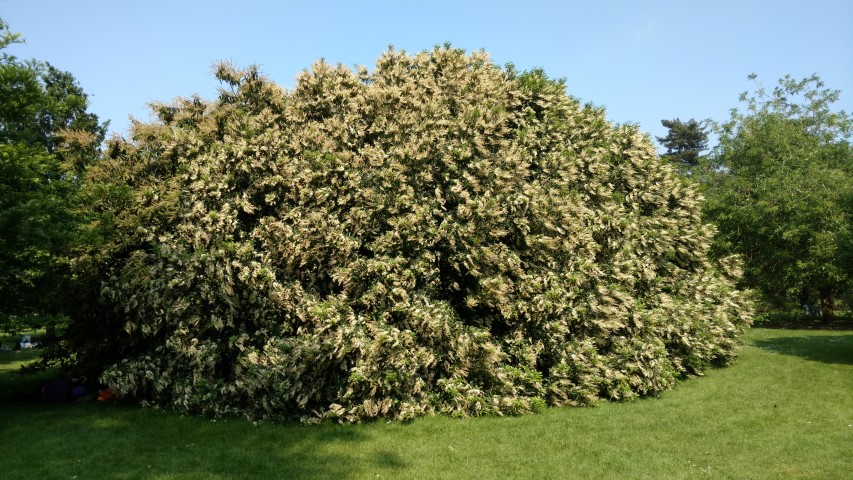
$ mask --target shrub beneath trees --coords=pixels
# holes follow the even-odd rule
[[[102,378],[120,392],[184,411],[215,415],[244,414],[254,418],[319,418],[353,421],[377,417],[407,419],[433,412],[460,415],[524,413],[543,405],[587,405],[598,398],[625,399],[666,390],[679,378],[732,360],[738,332],[750,321],[749,304],[733,284],[739,274],[733,259],[714,264],[706,257],[714,230],[701,222],[697,193],[682,183],[636,127],[609,125],[602,109],[580,103],[540,71],[521,73],[493,65],[484,52],[470,54],[444,47],[414,55],[389,49],[371,72],[318,62],[287,92],[251,68],[242,72],[223,64],[215,72],[226,87],[212,104],[196,98],[153,106],[160,122],[135,124],[130,141],[113,141],[106,159],[91,171],[86,190],[94,209],[89,230],[103,241],[76,259],[77,274],[98,288],[80,292],[80,308],[67,340],[81,362],[110,362]],[[85,333],[96,330],[109,342],[87,342]]]

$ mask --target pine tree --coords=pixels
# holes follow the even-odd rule
[[[688,169],[698,166],[701,152],[707,149],[708,135],[702,123],[694,119],[684,122],[677,118],[672,120],[661,120],[661,124],[670,130],[665,137],[656,137],[657,141],[661,143],[666,149],[666,153],[661,156],[674,163],[683,169]]]

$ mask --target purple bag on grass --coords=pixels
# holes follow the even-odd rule
[[[48,402],[52,403],[59,402],[65,402],[69,401],[71,390],[71,383],[66,380],[52,380],[44,384],[41,391],[41,398],[43,402]]]

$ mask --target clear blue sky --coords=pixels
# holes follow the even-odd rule
[[[292,88],[295,76],[321,57],[332,63],[371,65],[389,44],[414,53],[448,41],[467,50],[485,49],[499,65],[512,61],[520,69],[542,67],[552,77],[566,77],[570,95],[605,106],[612,121],[637,123],[654,137],[666,134],[659,120],[666,118],[726,120],[740,93],[754,86],[745,77],[755,71],[768,87],[788,73],[800,78],[817,72],[830,88],[843,90],[838,108],[853,111],[853,2],[848,0],[582,1],[361,1],[357,2],[289,1],[92,1],[0,0],[0,16],[27,41],[10,49],[17,57],[42,59],[72,73],[91,97],[91,111],[110,121],[112,131],[126,132],[129,114],[146,121],[149,117],[146,103],[197,93],[211,99],[218,88],[210,67],[215,60],[228,59],[240,66],[254,63],[279,84]]]

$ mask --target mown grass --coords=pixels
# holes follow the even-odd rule
[[[542,414],[511,418],[454,419],[441,417],[423,418],[408,424],[324,425],[319,426],[254,424],[243,420],[213,421],[112,403],[46,404],[5,402],[0,407],[0,478],[32,478],[151,478],[160,479],[303,478],[403,479],[460,478],[633,478],[831,479],[850,478],[853,463],[853,331],[799,331],[754,329],[749,333],[739,359],[729,368],[711,371],[705,377],[690,379],[659,398],[583,409],[547,409]],[[2,353],[0,360],[0,385],[20,385],[21,377],[11,378],[11,367],[19,362]]]

